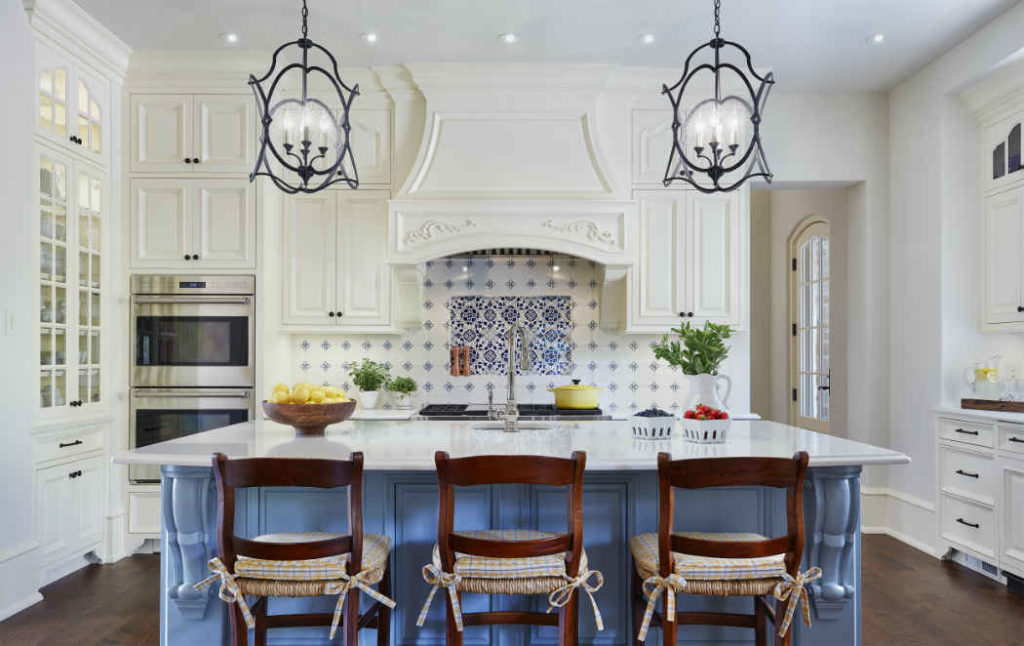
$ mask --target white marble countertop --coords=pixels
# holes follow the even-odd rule
[[[1000,411],[994,411],[971,409],[965,409],[955,405],[941,406],[935,409],[938,414],[944,416],[967,417],[996,421],[1001,421],[1013,423],[1024,423],[1024,413],[1019,413]]]
[[[434,471],[434,451],[446,450],[454,457],[485,454],[529,454],[567,457],[574,450],[587,451],[589,470],[655,470],[658,451],[669,451],[675,459],[710,457],[790,457],[799,450],[808,451],[811,466],[907,464],[910,458],[899,452],[769,421],[733,421],[726,443],[714,445],[691,444],[680,437],[661,441],[634,439],[628,421],[557,423],[550,428],[506,433],[500,430],[472,428],[476,422],[426,421],[348,421],[329,427],[324,437],[297,437],[291,428],[264,419],[220,428],[124,452],[113,458],[119,464],[210,466],[210,456],[218,451],[232,458],[256,457],[347,458],[352,451],[363,451],[367,470]]]

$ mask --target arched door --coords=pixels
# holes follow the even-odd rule
[[[825,433],[830,432],[832,335],[831,310],[831,257],[829,223],[817,218],[809,218],[798,225],[790,239],[790,271],[791,277],[789,294],[791,323],[790,348],[790,383],[792,388],[790,422],[794,425]]]

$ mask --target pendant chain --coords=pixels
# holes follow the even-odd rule
[[[721,0],[715,0],[714,7],[714,32],[716,39],[720,37],[720,15]]]
[[[306,0],[303,0],[302,13],[302,36],[304,40],[307,39],[308,29],[307,20],[308,22],[308,9],[307,5]]]

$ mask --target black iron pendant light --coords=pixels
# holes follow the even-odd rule
[[[769,91],[775,81],[772,72],[760,77],[754,69],[749,52],[739,44],[720,38],[720,0],[714,0],[714,38],[696,49],[687,57],[682,75],[673,86],[663,85],[662,93],[668,95],[673,111],[673,144],[664,179],[665,187],[676,181],[683,181],[706,193],[733,191],[749,178],[761,177],[770,183],[773,177],[768,167],[760,137],[762,116]],[[705,77],[712,82],[712,96],[707,96],[707,87],[699,81]]]
[[[259,176],[268,176],[285,193],[313,193],[341,182],[354,189],[359,185],[358,175],[350,146],[350,110],[353,99],[359,94],[358,84],[350,88],[341,78],[335,58],[328,50],[308,38],[308,7],[302,0],[302,37],[287,43],[275,50],[269,71],[261,78],[250,75],[249,82],[255,96],[261,127],[257,160],[249,181]],[[295,57],[288,63],[288,54]]]

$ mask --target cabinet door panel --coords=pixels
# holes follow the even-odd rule
[[[350,118],[351,123],[350,142],[354,155],[361,184],[391,184],[391,111],[385,110],[358,110],[353,112]]]
[[[679,314],[685,307],[685,296],[682,292],[684,267],[681,262],[680,245],[684,237],[685,211],[685,194],[677,191],[638,191],[640,222],[640,246],[635,278],[635,311],[630,324],[638,326],[649,325],[662,327],[676,324],[681,320]]]
[[[132,95],[131,100],[131,172],[191,172],[193,166],[184,162],[185,158],[194,156],[190,149],[193,139],[192,99],[187,95]]]
[[[74,469],[66,464],[37,471],[36,489],[37,536],[41,546],[43,563],[47,563],[60,556],[71,547],[71,520],[74,516],[72,480],[68,476]]]
[[[662,186],[664,176],[672,145],[671,114],[670,110],[634,110],[632,114],[632,176],[634,185]]]
[[[990,324],[1016,322],[1024,319],[1017,307],[1022,306],[1021,297],[1022,266],[1021,259],[1021,248],[1024,237],[1022,226],[1022,190],[1013,191],[989,197],[985,206],[985,249],[984,256],[985,286],[985,298],[984,321]]]
[[[291,324],[334,325],[337,319],[327,314],[336,310],[336,235],[335,192],[324,191],[314,195],[293,196],[286,200],[285,231],[284,323]]]
[[[71,79],[72,75],[70,59],[67,55],[36,40],[34,46],[36,95],[36,132],[63,146],[71,146],[69,137],[73,135],[71,124],[71,113],[73,112]]]
[[[338,217],[339,309],[342,313],[341,325],[387,324],[390,306],[391,288],[391,269],[386,262],[388,223],[388,191],[342,191],[338,195]]]
[[[1003,533],[1001,555],[1004,567],[1008,566],[1019,575],[1024,576],[1024,462],[1006,461],[1003,470],[1003,487],[1001,503]]]
[[[190,267],[183,255],[192,253],[193,235],[190,214],[189,183],[181,180],[155,180],[136,180],[132,182],[132,264],[136,267]]]
[[[696,319],[706,319],[721,323],[739,324],[740,280],[740,234],[739,193],[720,195],[690,194],[690,223],[688,253],[691,269],[689,276],[690,309]]]
[[[110,88],[107,80],[82,64],[75,64],[72,98],[74,119],[71,130],[82,142],[73,147],[90,159],[103,163],[107,160],[109,145],[109,126]]]
[[[197,95],[193,99],[195,114],[195,143],[191,154],[201,160],[196,170],[206,172],[251,172],[254,162],[255,132],[253,98],[247,95]]]
[[[195,183],[198,244],[192,249],[200,256],[195,266],[215,268],[247,268],[255,266],[255,208],[252,186],[246,179],[223,180],[202,180]]]
[[[104,462],[100,457],[80,462],[74,463],[76,472],[82,472],[72,482],[74,507],[77,520],[75,527],[75,534],[72,540],[75,547],[84,548],[94,544],[102,539],[103,531],[105,475]]]

